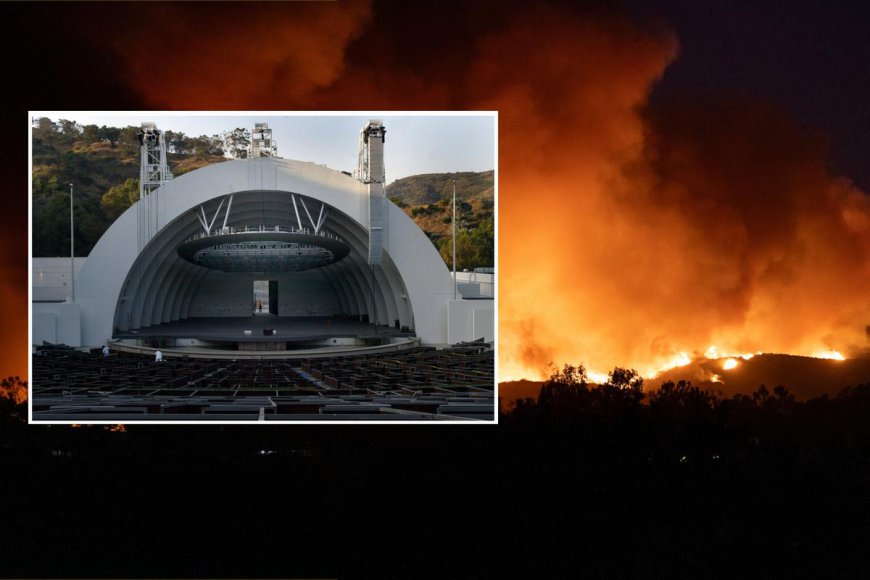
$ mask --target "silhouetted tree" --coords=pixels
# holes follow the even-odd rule
[[[542,387],[537,400],[537,405],[540,410],[549,414],[554,413],[567,416],[576,413],[582,412],[588,401],[589,391],[587,374],[584,366],[580,365],[575,366],[567,364],[560,370],[555,370],[549,379]]]
[[[5,378],[0,383],[0,424],[10,421],[17,422],[26,422],[27,418],[27,408],[26,403],[28,395],[27,383],[23,381],[18,376]]]

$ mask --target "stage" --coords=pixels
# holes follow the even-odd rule
[[[159,347],[168,356],[175,354],[211,356],[219,356],[222,352],[234,356],[272,357],[361,352],[372,352],[395,349],[419,343],[414,333],[386,326],[378,326],[347,317],[282,317],[266,314],[257,314],[249,317],[199,317],[118,333],[114,336],[113,347],[130,352],[152,352]]]

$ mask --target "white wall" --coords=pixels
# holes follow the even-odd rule
[[[475,338],[483,337],[485,341],[490,342],[495,341],[494,323],[495,319],[494,302],[488,302],[489,308],[475,308],[473,312],[473,322],[472,337]]]
[[[465,297],[494,297],[494,274],[462,271],[456,273],[456,279],[460,293]]]
[[[70,272],[70,257],[54,257],[50,258],[32,258],[32,288],[33,292],[32,299],[36,301],[64,301],[71,295]],[[77,276],[87,258],[80,257],[74,259],[74,265],[76,276]]]
[[[494,341],[494,301],[488,300],[448,300],[448,341],[450,345],[460,342],[476,340],[482,337],[485,341],[490,342]]]
[[[32,344],[39,345],[44,341],[56,344],[64,344],[77,347],[81,346],[80,309],[78,304],[66,303],[32,303]]]

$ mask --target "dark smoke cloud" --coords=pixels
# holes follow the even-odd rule
[[[827,169],[825,143],[774,108],[738,100],[694,97],[648,105],[650,91],[677,54],[677,40],[668,30],[628,20],[603,2],[591,6],[449,2],[419,10],[403,2],[357,2],[323,3],[133,5],[101,7],[79,22],[83,43],[102,46],[125,64],[118,85],[140,97],[144,107],[183,109],[498,109],[501,158],[499,162],[500,371],[502,378],[544,375],[549,363],[582,362],[599,373],[621,364],[650,372],[683,352],[691,354],[715,344],[722,350],[763,350],[801,353],[823,348],[846,350],[864,345],[868,312],[870,213],[866,195]]]
[[[631,274],[620,268],[612,272],[623,298],[615,320],[632,326],[631,335],[622,339],[639,347],[650,344],[649,354],[700,351],[713,344],[726,351],[748,352],[765,351],[807,354],[832,349],[848,354],[864,347],[860,329],[870,317],[866,290],[870,277],[870,208],[867,197],[845,179],[832,176],[826,166],[826,145],[820,137],[797,126],[789,117],[769,107],[739,100],[695,97],[669,101],[645,111],[644,145],[639,157],[623,166],[622,176],[602,193],[613,196],[622,229],[609,250],[613,264],[625,263],[619,255],[636,255],[638,260],[629,259]],[[645,360],[642,349],[634,360]]]
[[[138,10],[135,16],[124,19],[125,34],[113,36],[110,41],[114,49],[126,59],[130,84],[145,95],[151,106],[159,108],[228,109],[242,108],[255,109],[291,105],[304,109],[317,89],[332,85],[345,72],[345,52],[348,44],[368,27],[372,4],[367,0],[352,2],[319,3],[315,2],[204,5],[193,3],[164,3]],[[160,25],[149,26],[152,21]]]

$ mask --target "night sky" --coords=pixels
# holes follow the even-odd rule
[[[634,17],[660,20],[675,31],[681,47],[679,56],[669,67],[653,97],[690,91],[701,91],[738,94],[770,102],[794,115],[798,121],[825,133],[831,144],[831,164],[835,171],[851,178],[865,192],[870,190],[870,55],[867,34],[870,18],[870,7],[860,2],[711,2],[626,0],[624,6]]]

